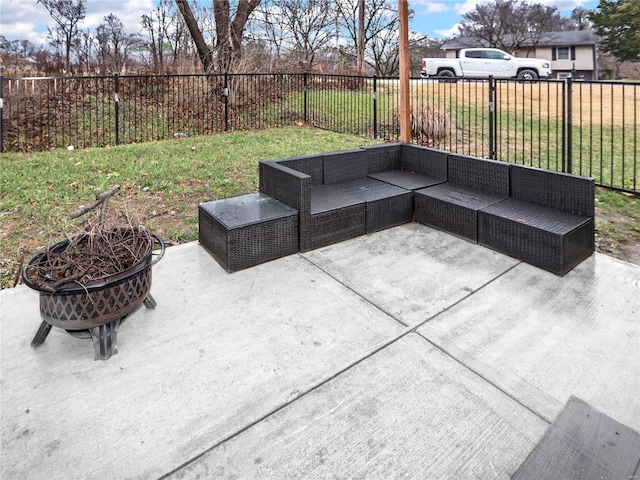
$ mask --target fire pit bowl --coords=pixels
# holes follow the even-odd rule
[[[71,332],[88,330],[94,344],[95,358],[105,360],[117,353],[117,332],[121,321],[144,303],[148,308],[154,308],[156,304],[150,294],[151,282],[151,268],[164,256],[165,246],[161,238],[150,231],[148,245],[143,245],[146,254],[142,260],[127,268],[112,275],[81,283],[74,281],[57,286],[60,282],[42,275],[42,267],[52,256],[61,255],[72,241],[81,244],[90,240],[86,234],[56,243],[33,257],[23,269],[22,277],[26,285],[39,292],[40,312],[43,321],[31,344],[34,347],[40,346],[45,340],[52,326],[58,327]],[[138,229],[118,229],[118,235],[138,234]],[[160,250],[154,250],[158,245]]]

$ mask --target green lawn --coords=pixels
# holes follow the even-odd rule
[[[2,219],[0,230],[0,274],[2,288],[13,286],[22,255],[28,260],[37,249],[78,231],[79,222],[70,220],[68,214],[81,206],[91,203],[97,194],[116,184],[121,184],[121,190],[110,203],[111,213],[123,214],[159,233],[168,244],[197,240],[197,205],[201,202],[258,191],[258,161],[312,153],[343,150],[378,143],[373,140],[304,127],[289,127],[270,130],[232,133],[113,147],[76,150],[59,149],[41,153],[5,153],[0,156],[0,215]]]
[[[197,206],[201,202],[258,191],[258,164],[260,160],[349,149],[379,143],[370,139],[305,127],[287,127],[267,130],[232,133],[113,147],[76,150],[59,149],[41,153],[5,153],[0,156],[0,276],[2,289],[14,285],[22,260],[28,260],[38,249],[79,231],[79,220],[70,220],[68,213],[92,202],[97,194],[119,183],[122,189],[110,202],[110,211],[121,222],[128,218],[157,232],[169,245],[197,240]],[[597,238],[603,252],[624,258],[623,247],[640,244],[640,198],[598,188]]]

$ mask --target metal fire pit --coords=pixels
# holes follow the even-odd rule
[[[28,278],[27,270],[31,265],[36,265],[44,259],[48,251],[62,251],[70,241],[66,240],[52,246],[46,251],[35,255],[23,269],[22,276],[25,283],[31,288],[39,291],[40,311],[43,320],[31,344],[32,348],[42,345],[53,326],[61,328],[79,337],[86,331],[93,340],[95,359],[106,360],[117,353],[117,332],[123,319],[143,304],[148,308],[155,308],[156,303],[150,293],[152,276],[151,269],[164,255],[165,245],[161,238],[152,232],[154,243],[145,259],[132,267],[117,274],[82,285],[71,283],[62,286],[53,293],[47,291],[35,284]],[[157,254],[153,249],[156,244],[161,247]]]

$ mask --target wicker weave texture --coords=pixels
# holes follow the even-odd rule
[[[506,254],[559,275],[563,275],[593,253],[594,249],[594,222],[592,218],[550,211],[544,207],[513,199],[509,199],[479,212],[478,219],[479,243]],[[541,208],[548,210],[546,215],[541,214]]]
[[[321,156],[317,155],[308,155],[306,156],[295,157],[276,161],[277,163],[302,173],[309,175],[311,178],[311,185],[315,186],[323,184],[323,160]]]
[[[401,194],[366,202],[366,232],[371,233],[403,224],[411,222],[414,216],[413,205],[413,193],[408,191]]]
[[[323,184],[331,184],[366,177],[367,173],[367,150],[363,149],[347,151],[327,154],[323,155],[324,180]]]
[[[366,147],[365,146],[367,166],[366,174],[372,174],[391,170],[400,169],[402,165],[401,155],[402,153],[402,144],[398,143],[393,144],[385,144]]]
[[[366,233],[365,224],[365,203],[350,206],[317,214],[311,217],[311,242],[310,249],[314,249],[346,240],[362,235]]]
[[[477,244],[477,210],[468,208],[443,200],[425,195],[420,194],[416,191],[415,202],[415,221],[458,236]]]
[[[442,181],[446,181],[448,177],[448,152],[431,148],[414,145],[405,145],[402,146],[402,169],[429,176]]]
[[[260,192],[270,196],[297,210],[299,214],[298,226],[299,230],[299,246],[302,251],[309,250],[311,243],[311,231],[310,220],[311,198],[310,192],[311,186],[311,176],[289,168],[272,161],[265,162],[260,162]]]
[[[509,173],[510,165],[506,163],[461,155],[453,154],[448,156],[448,180],[450,183],[471,188],[508,196],[510,193],[510,177]]]
[[[229,273],[298,252],[298,216],[294,214],[230,229],[226,227],[204,209],[199,208],[199,241],[207,250]]]
[[[311,177],[308,175],[289,168],[272,161],[260,162],[259,166],[260,182],[259,191],[301,212],[309,212],[310,199],[308,192],[311,185]]]
[[[366,232],[370,233],[412,221],[413,217],[413,192],[367,177],[361,179],[338,183],[330,186],[345,194],[365,202],[366,218]]]
[[[511,196],[517,199],[553,208],[559,210],[585,216],[594,217],[595,201],[595,184],[593,178],[581,177],[564,173],[552,172],[530,167],[518,165],[511,165]]]
[[[506,195],[502,195],[448,183],[444,183],[417,191],[415,195],[415,219],[419,222],[464,238],[475,243],[478,241],[477,224],[477,211],[483,208],[506,199]]]

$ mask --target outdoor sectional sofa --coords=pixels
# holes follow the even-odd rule
[[[259,164],[259,193],[201,204],[199,208],[200,241],[229,272],[300,251],[304,252],[414,220],[483,245],[562,276],[594,252],[594,179],[467,156],[414,145],[397,143],[362,148],[348,151],[264,161]],[[252,215],[241,215],[237,205],[243,205]],[[282,236],[279,243],[274,235]]]

